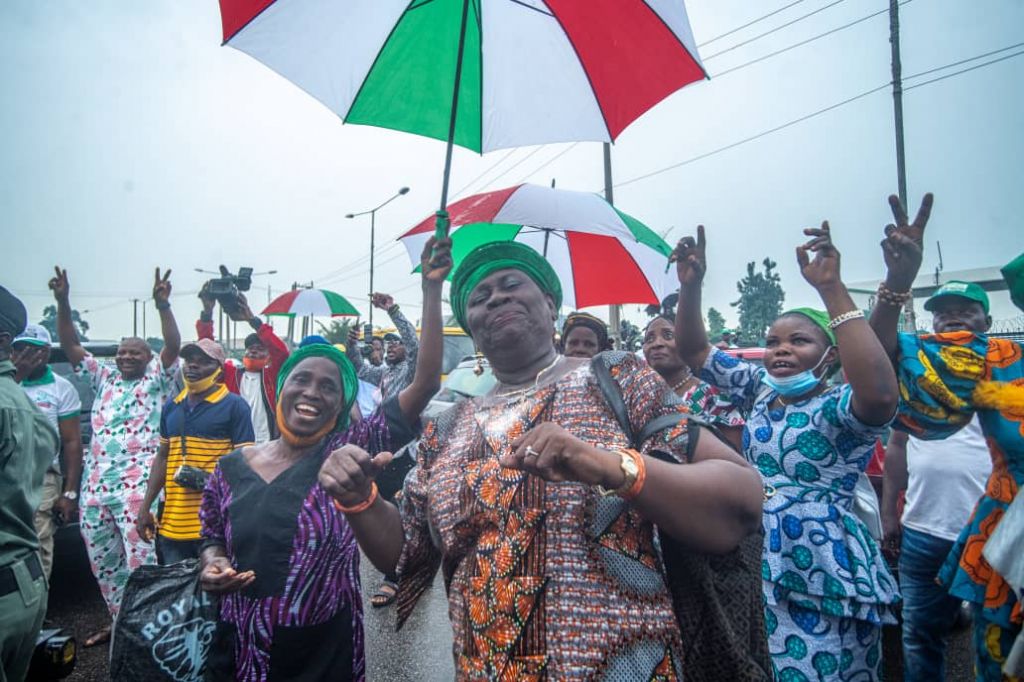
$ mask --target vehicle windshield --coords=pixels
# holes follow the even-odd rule
[[[496,380],[489,368],[479,375],[475,373],[473,366],[460,366],[451,371],[444,385],[443,391],[453,393],[460,396],[473,397],[484,395],[495,386]]]

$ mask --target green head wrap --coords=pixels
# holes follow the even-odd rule
[[[795,314],[803,316],[809,319],[825,333],[831,345],[835,346],[837,343],[834,331],[829,326],[830,319],[827,312],[817,309],[806,307],[797,308],[791,309],[783,313],[783,316]]]
[[[811,321],[824,332],[829,342],[833,346],[838,346],[834,331],[829,326],[830,318],[827,312],[817,309],[805,307],[791,309],[783,313],[783,316],[792,314],[804,316]],[[841,362],[837,360],[835,364],[830,367],[824,376],[831,376],[841,368]]]
[[[344,353],[333,346],[326,344],[315,343],[293,351],[282,365],[277,380],[277,395],[280,400],[281,391],[286,379],[299,363],[308,358],[315,357],[323,357],[337,364],[342,382],[343,399],[344,403],[336,424],[335,431],[341,431],[348,427],[349,419],[349,414],[356,399],[358,388],[358,381],[355,369]]]
[[[451,295],[451,305],[455,316],[459,324],[466,333],[470,334],[466,317],[468,302],[471,292],[483,279],[497,271],[504,269],[517,269],[531,278],[543,292],[552,296],[556,309],[561,308],[562,296],[561,285],[555,272],[546,259],[528,246],[514,242],[492,242],[475,248],[461,261],[452,278]]]
[[[1024,311],[1024,253],[1023,253],[1001,269],[1001,271],[1009,289],[1011,299],[1016,306]]]

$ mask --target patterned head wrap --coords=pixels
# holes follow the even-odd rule
[[[282,388],[291,372],[304,360],[313,357],[323,357],[337,364],[342,382],[343,404],[334,431],[342,431],[348,427],[349,415],[356,398],[358,387],[358,381],[355,369],[344,353],[331,345],[314,343],[298,349],[292,352],[281,367],[277,382],[277,395],[280,396]]]
[[[546,259],[528,246],[514,242],[493,242],[475,248],[461,261],[452,278],[451,295],[451,305],[455,316],[459,324],[466,333],[471,335],[466,318],[466,313],[469,297],[474,288],[486,277],[497,271],[505,269],[517,269],[531,278],[543,292],[552,296],[556,309],[561,307],[562,297],[561,285],[555,272]]]
[[[596,334],[598,341],[598,347],[600,351],[606,350],[608,342],[608,327],[602,320],[588,313],[574,312],[569,315],[566,319],[562,329],[561,338],[563,344],[571,331],[575,328],[580,327],[585,327],[591,329]]]

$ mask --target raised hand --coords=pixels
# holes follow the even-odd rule
[[[891,194],[888,199],[894,218],[895,223],[888,224],[885,229],[885,238],[881,243],[884,258],[887,268],[887,286],[894,291],[900,293],[910,290],[920,268],[923,258],[923,235],[932,210],[933,196],[930,192],[923,197],[921,205],[913,223],[908,223],[908,217],[905,209],[897,196]]]
[[[352,507],[364,502],[370,498],[373,483],[376,478],[391,462],[393,457],[392,453],[382,452],[372,457],[364,450],[354,445],[346,444],[330,454],[322,466],[318,477],[320,485],[343,506]]]
[[[537,475],[549,482],[575,481],[591,485],[607,484],[609,475],[614,475],[612,469],[619,470],[618,459],[587,444],[555,423],[543,422],[512,442],[512,452],[499,460],[502,466],[520,470]]]
[[[209,282],[206,282],[199,291],[198,296],[202,303],[205,312],[212,314],[216,303],[216,298],[210,294],[209,287]]]
[[[22,348],[13,348],[11,354],[10,359],[16,368],[16,373],[15,380],[20,382],[26,378],[33,376],[37,370],[48,362],[49,354],[48,348],[27,344],[23,344]]]
[[[169,298],[171,294],[172,287],[169,279],[171,272],[169,268],[162,277],[159,266],[155,271],[155,277],[153,289],[153,298],[158,306],[169,303]]]
[[[49,280],[48,286],[53,292],[54,296],[57,301],[66,301],[69,296],[69,283],[66,269],[62,269],[58,266],[55,266],[55,276]]]
[[[249,571],[239,573],[232,567],[230,562],[224,555],[204,559],[204,565],[200,575],[200,585],[207,592],[218,594],[223,594],[238,591],[247,587],[255,580],[255,572]]]
[[[823,221],[820,228],[809,228],[804,230],[804,234],[813,239],[796,248],[797,260],[806,281],[818,290],[824,287],[841,283],[840,270],[840,254],[832,243],[828,221]],[[810,257],[810,252],[814,254],[813,261]]]
[[[377,292],[371,293],[371,304],[380,309],[386,311],[392,306],[394,305],[394,301],[393,297],[387,294]]]
[[[669,259],[670,263],[675,263],[679,281],[681,286],[693,286],[701,283],[705,275],[707,267],[706,262],[706,245],[705,230],[703,225],[698,225],[696,241],[691,235],[681,238]]]
[[[234,309],[229,315],[231,319],[237,322],[244,322],[252,320],[255,316],[248,304],[247,299],[243,292],[238,292],[236,298],[236,305]]]
[[[440,283],[444,281],[452,270],[453,264],[451,253],[452,240],[448,237],[440,240],[432,236],[426,243],[421,254],[421,261],[422,277],[425,282],[435,282]]]

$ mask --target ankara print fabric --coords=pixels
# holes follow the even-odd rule
[[[554,422],[588,443],[610,450],[628,447],[627,440],[606,402],[587,361],[562,359],[549,380],[525,394],[477,398],[459,403],[429,424],[421,440],[417,468],[408,476],[400,506],[406,538],[400,563],[399,622],[404,622],[440,566],[448,586],[449,612],[453,628],[457,680],[680,680],[684,672],[680,635],[655,543],[653,526],[619,497],[601,497],[593,488],[577,483],[548,483],[537,477],[499,466],[498,461],[518,435],[543,422]],[[689,410],[656,373],[629,354],[605,353],[613,377],[621,387],[631,424],[636,431],[656,416]],[[643,446],[645,453],[657,448],[685,463],[688,438],[686,421],[656,434]]]
[[[1009,585],[984,559],[982,549],[1024,482],[1024,363],[1021,346],[1007,339],[994,338],[962,332],[917,336],[900,334],[897,373],[900,384],[901,402],[897,426],[920,438],[942,438],[963,427],[976,413],[989,446],[993,467],[985,489],[968,523],[955,543],[939,577],[954,596],[982,606],[984,619],[992,624],[1019,629],[1024,618],[1020,604]]]
[[[80,506],[99,505],[130,499],[138,506],[144,496],[152,461],[159,448],[159,425],[162,406],[174,392],[174,377],[179,365],[177,361],[168,368],[164,367],[159,356],[153,357],[141,379],[127,381],[116,367],[98,361],[88,352],[82,362],[74,368],[75,373],[89,379],[95,395],[91,415],[92,436],[89,448],[84,457]]]
[[[887,427],[866,425],[852,413],[850,385],[836,386],[808,400],[778,409],[768,409],[778,395],[763,384],[764,369],[713,348],[702,371],[702,377],[748,415],[743,433],[744,456],[761,471],[768,497],[764,506],[765,549],[762,565],[766,601],[771,605],[790,599],[827,616],[853,618],[877,624],[896,622],[889,609],[900,600],[897,584],[868,530],[852,511],[855,484],[870,460],[876,441]]]

